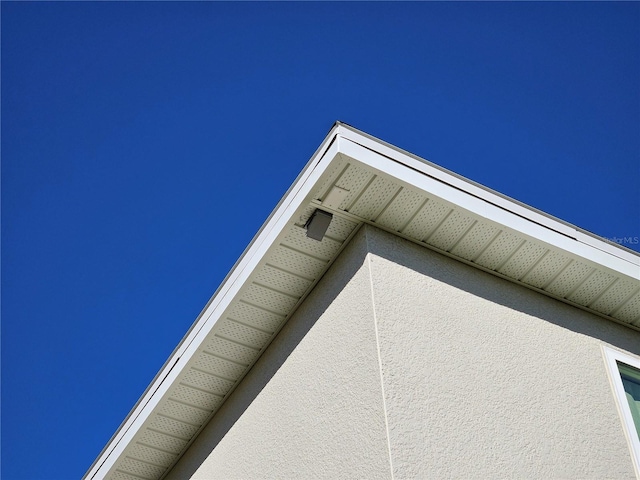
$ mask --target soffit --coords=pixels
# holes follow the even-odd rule
[[[561,222],[557,231],[533,222],[530,229],[523,231],[497,221],[485,210],[470,210],[369,167],[350,157],[343,155],[344,168],[331,184],[350,192],[336,208],[329,208],[318,198],[317,206],[339,214],[344,214],[401,236],[474,266],[537,290],[545,294],[635,328],[640,328],[640,267],[634,255],[591,237],[589,244],[579,242],[579,230],[570,231],[570,226]],[[596,242],[601,242],[600,249],[589,245]],[[547,224],[554,219],[546,217]],[[598,261],[607,256],[606,262]],[[510,212],[498,212],[504,216]],[[608,253],[612,249],[617,255]],[[497,210],[503,207],[492,206]]]
[[[569,225],[535,211],[346,126],[337,124],[287,193],[142,398],[89,471],[85,478],[138,479],[161,479],[175,463],[229,395],[363,223],[371,224],[474,266],[634,328],[640,328],[640,263],[635,255],[593,237],[588,237]],[[307,238],[304,225],[317,207],[335,214],[322,242]],[[336,187],[340,189],[336,200],[327,201]]]

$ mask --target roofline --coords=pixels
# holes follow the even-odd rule
[[[226,295],[247,262],[250,253],[276,215],[291,196],[305,183],[311,172],[324,157],[330,147],[335,143],[341,123],[336,121],[325,138],[260,228],[213,294],[196,319],[137,401],[134,406],[104,447],[83,478],[88,479],[94,478],[95,475],[112,454],[117,444],[121,442],[132,425],[142,413],[153,397],[157,395],[162,385],[167,379],[179,360],[193,342],[204,326],[202,320],[220,293],[224,291],[223,295]],[[147,416],[151,414],[150,410]]]
[[[489,189],[483,189],[470,185],[470,189],[465,189],[461,179],[454,177],[441,170],[435,171],[431,165],[417,161],[403,154],[394,158],[382,154],[356,142],[353,137],[339,136],[339,148],[340,152],[368,166],[391,175],[404,183],[429,192],[450,204],[457,205],[474,214],[510,228],[531,238],[559,248],[573,255],[590,261],[634,279],[640,278],[640,256],[632,256],[625,251],[601,240],[594,239],[588,243],[580,240],[581,234],[575,229],[556,221],[553,217],[544,217],[531,210],[512,204],[508,200],[495,196]],[[392,159],[394,163],[389,164],[388,159]]]
[[[575,256],[595,263],[636,280],[640,279],[640,255],[530,207],[340,122],[336,122],[320,145],[239,258],[194,322],[85,475],[88,480],[100,472],[108,472],[177,378],[225,310],[233,300],[271,246],[276,242],[301,206],[310,201],[310,196],[320,179],[337,155],[343,154],[407,184],[429,192],[445,201],[461,207],[474,214],[520,232],[524,235],[559,248]]]
[[[364,147],[377,152],[394,161],[398,161],[398,158],[393,158],[393,153],[400,154],[404,159],[400,162],[408,167],[441,181],[455,188],[482,199],[516,215],[567,236],[575,240],[624,259],[640,266],[640,253],[608,240],[603,237],[533,207],[476,182],[432,162],[377,138],[345,123],[335,122],[342,127],[339,134],[359,144]]]

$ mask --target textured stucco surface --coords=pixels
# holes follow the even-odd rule
[[[639,333],[549,298],[383,232],[371,230],[367,232],[377,328],[379,339],[394,478],[634,478],[632,463],[607,376],[600,346],[603,342],[640,353]]]
[[[379,364],[376,346],[371,297],[370,277],[366,264],[366,238],[362,235],[351,243],[277,337],[167,478],[174,479],[194,478],[199,479],[316,478],[389,478],[391,473],[384,417]]]
[[[632,462],[605,368],[600,345],[610,345],[640,356],[640,333],[580,310],[371,227],[364,226],[176,466],[167,479],[346,478],[545,478],[634,478]]]

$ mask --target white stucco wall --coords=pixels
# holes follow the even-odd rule
[[[600,346],[603,342],[640,353],[640,333],[625,328],[380,231],[368,232],[375,317],[379,339],[394,478],[634,478],[632,462],[609,383]]]
[[[363,228],[167,478],[549,478],[634,478],[630,454],[606,373],[600,345],[606,344],[640,355],[640,333],[549,298],[373,228]]]

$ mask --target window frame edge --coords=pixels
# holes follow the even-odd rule
[[[638,433],[629,408],[618,364],[618,362],[623,363],[640,371],[640,358],[602,344],[602,349],[605,361],[607,373],[609,378],[619,416],[622,422],[624,434],[627,440],[636,476],[640,480],[640,435]]]

